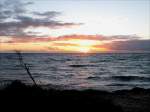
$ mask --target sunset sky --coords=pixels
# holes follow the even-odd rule
[[[150,52],[150,0],[1,0],[0,3],[0,52],[11,52],[15,50],[19,50],[23,52],[61,52],[65,53],[69,52],[82,53],[121,52]]]

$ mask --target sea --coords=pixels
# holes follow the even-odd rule
[[[130,89],[135,87],[150,88],[150,53],[99,53],[95,54],[77,53],[22,53],[24,63],[28,66],[30,72],[38,85],[42,87],[52,88],[59,89],[71,89],[82,90],[87,89],[104,90],[111,91],[125,89]],[[33,84],[33,83],[28,74],[26,70],[20,65],[19,56],[15,53],[0,53],[0,85],[2,86],[15,80],[19,80],[27,84]]]

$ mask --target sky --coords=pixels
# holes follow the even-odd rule
[[[19,50],[25,52],[80,52],[84,53],[97,52],[150,52],[150,0],[74,0],[11,0],[1,0],[0,3],[0,52],[11,52],[15,50]]]

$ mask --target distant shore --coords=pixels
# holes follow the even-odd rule
[[[25,107],[27,105],[32,108],[39,109],[37,108],[42,108],[46,109],[47,107],[50,111],[51,109],[69,111],[69,108],[73,108],[72,109],[77,111],[87,109],[92,112],[93,110],[93,112],[97,110],[101,112],[150,112],[150,89],[136,88],[134,88],[130,90],[120,90],[112,92],[103,91],[91,90],[85,90],[81,91],[75,90],[65,90],[45,89],[40,88],[42,87],[34,86],[28,86],[24,84],[19,81],[15,81],[10,84],[7,85],[4,89],[0,90],[0,97],[2,105],[8,106],[17,105],[16,109],[19,104],[21,107]]]

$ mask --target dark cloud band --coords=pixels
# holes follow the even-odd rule
[[[30,33],[26,32],[23,31],[31,26],[36,28],[39,27],[46,27],[50,29],[52,29],[68,27],[79,25],[82,25],[79,23],[71,23],[59,21],[54,20],[56,19],[54,18],[62,13],[54,11],[38,12],[31,12],[28,10],[27,10],[26,6],[29,5],[34,4],[31,2],[22,2],[18,0],[7,0],[3,2],[0,2],[0,36],[14,36],[21,37],[30,36]],[[33,35],[36,36],[36,35],[37,34]]]

